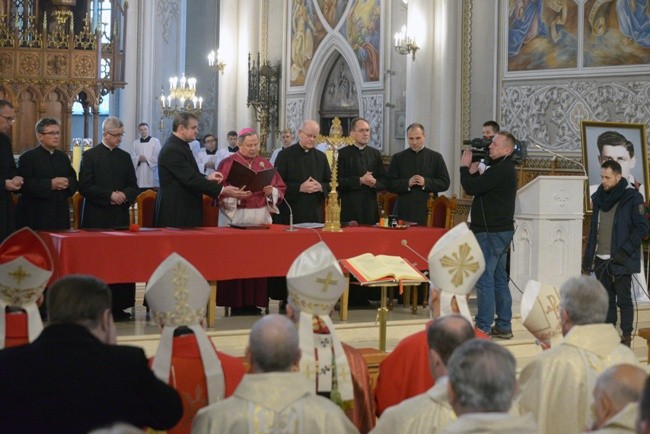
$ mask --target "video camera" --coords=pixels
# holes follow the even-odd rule
[[[488,159],[488,146],[492,143],[492,139],[488,138],[473,138],[475,139],[464,140],[463,142],[464,150],[472,150],[472,162],[478,162],[484,159]],[[465,148],[469,145],[469,149]]]

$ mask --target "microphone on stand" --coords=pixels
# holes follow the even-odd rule
[[[584,176],[588,176],[587,173],[585,166],[579,161],[572,159],[548,149],[538,144],[537,144],[532,145],[536,148],[554,156],[559,158],[564,159],[578,165],[582,170]]]
[[[421,258],[428,266],[428,260],[418,252],[409,246],[406,239],[402,239],[400,244],[408,249],[418,257]]]
[[[293,227],[293,212],[291,207],[286,199],[286,198],[279,189],[277,191],[282,198],[284,202],[289,210],[290,214],[289,219],[289,228],[285,229],[285,231],[289,231],[290,232],[299,230]]]

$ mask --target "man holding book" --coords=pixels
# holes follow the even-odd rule
[[[237,186],[242,191],[251,190],[251,196],[244,198],[221,196],[219,200],[219,226],[238,225],[256,225],[272,223],[271,213],[278,214],[277,204],[283,199],[286,188],[284,182],[271,163],[266,159],[259,156],[259,139],[256,131],[250,128],[244,128],[238,134],[238,150],[220,163],[217,170],[223,174],[225,188]],[[217,305],[231,307],[232,315],[259,314],[258,306],[266,307],[268,302],[266,277],[220,281],[217,296]],[[241,180],[247,173],[253,176],[248,176],[249,185],[242,184]]]

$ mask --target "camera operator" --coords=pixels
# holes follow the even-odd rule
[[[491,142],[494,137],[500,130],[499,124],[496,121],[490,120],[483,123],[482,128],[482,136],[484,140],[488,140]],[[482,159],[478,167],[479,173],[482,174],[485,170],[487,166]]]
[[[514,234],[514,225],[513,221],[517,183],[515,167],[512,157],[516,140],[510,132],[501,131],[496,134],[488,148],[487,168],[481,175],[478,170],[479,162],[473,161],[471,149],[463,151],[460,161],[461,184],[466,193],[474,196],[471,208],[471,216],[470,229],[474,232],[485,258],[486,266],[484,273],[476,284],[478,308],[476,319],[476,328],[496,338],[509,339],[513,337],[511,324],[512,312],[512,302],[506,269],[507,250]],[[493,327],[495,312],[497,317]]]

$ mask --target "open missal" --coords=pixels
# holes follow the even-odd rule
[[[276,168],[272,167],[258,172],[256,172],[247,167],[243,164],[235,160],[228,174],[227,181],[230,185],[241,188],[243,187],[247,190],[254,192],[262,191],[265,186],[272,185],[273,178],[276,172]]]
[[[342,265],[359,280],[360,285],[364,285],[378,283],[393,283],[402,282],[406,283],[423,282],[428,281],[428,278],[407,261],[399,256],[379,255],[376,256],[370,253],[366,253],[358,256],[341,261]]]

